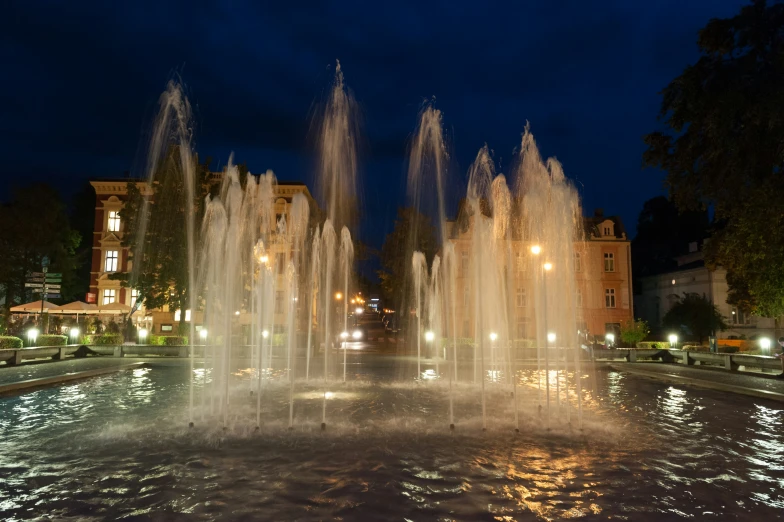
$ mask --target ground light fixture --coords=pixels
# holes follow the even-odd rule
[[[546,263],[544,263],[543,267],[545,271],[550,271],[552,268],[553,267],[552,263],[548,262]]]
[[[238,310],[236,311],[235,312],[235,316],[239,316],[240,315],[240,311]]]
[[[677,345],[678,340],[678,336],[675,334],[670,334],[668,337],[669,342],[671,347],[673,347]]]
[[[427,342],[431,342],[434,340],[435,336],[434,332],[429,330],[424,333],[424,337],[426,341]]]
[[[764,337],[759,340],[760,346],[763,350],[769,351],[771,346],[771,340],[768,338]]]
[[[489,335],[490,340],[494,342],[495,341],[496,341],[498,337],[497,333],[493,332],[492,331]]]
[[[208,335],[208,331],[205,329],[201,329],[199,333],[199,335],[202,340],[206,339]]]
[[[336,292],[334,297],[335,297],[336,300],[341,300],[343,296],[341,292]]]
[[[268,338],[269,334],[268,329],[267,331],[266,329],[262,331],[262,336],[264,339]]]
[[[615,338],[614,334],[612,333],[607,333],[605,337],[607,344],[612,345],[614,344]]]
[[[80,332],[78,328],[70,328],[69,331],[69,335],[71,339],[75,342],[78,337]]]
[[[38,329],[34,328],[31,328],[27,333],[27,337],[29,342],[33,345],[35,344],[37,338],[39,333]]]
[[[149,332],[145,329],[143,328],[139,330],[138,335],[139,340],[143,342],[147,337],[148,333]]]
[[[556,338],[556,334],[552,332],[551,332],[547,334],[547,338],[548,342],[552,343],[555,342]]]
[[[352,338],[355,340],[360,340],[362,337],[362,331],[358,329],[357,329],[352,332]]]
[[[531,253],[535,255],[539,255],[541,252],[541,248],[539,245],[535,245],[531,247]]]

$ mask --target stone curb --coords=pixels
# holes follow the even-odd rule
[[[145,367],[148,363],[140,362],[100,368],[42,378],[26,380],[8,384],[0,385],[0,395],[22,394],[35,389],[47,387],[51,387],[73,381],[81,380],[112,373]]]

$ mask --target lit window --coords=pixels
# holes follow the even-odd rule
[[[743,311],[738,308],[733,306],[731,310],[731,321],[733,325],[747,325],[751,323],[751,319],[749,315],[745,314]]]
[[[106,252],[105,265],[105,272],[116,272],[118,267],[118,263],[119,251],[111,250]]]
[[[517,307],[526,307],[527,305],[527,296],[526,289],[522,288],[518,288],[517,290],[516,297],[516,301]]]
[[[131,301],[130,305],[132,309],[135,305],[138,299],[139,295],[139,290],[137,289],[132,289],[131,292]]]
[[[616,302],[615,289],[611,288],[607,288],[605,291],[605,304],[606,308],[616,308]]]
[[[181,319],[181,312],[180,310],[176,310],[174,316],[174,321],[178,323]],[[186,310],[185,317],[185,321],[188,322],[191,320],[191,310]]]
[[[614,253],[610,252],[604,252],[604,272],[615,272],[614,259]]]
[[[108,219],[108,231],[113,232],[120,232],[120,224],[121,222],[118,211],[110,211]]]
[[[103,298],[103,305],[107,305],[115,302],[116,294],[116,290],[114,289],[104,289]]]
[[[575,252],[574,257],[574,265],[576,273],[581,271],[581,255],[579,252]]]

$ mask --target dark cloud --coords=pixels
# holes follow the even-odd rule
[[[408,142],[423,102],[434,97],[453,145],[451,167],[456,186],[462,186],[467,166],[485,142],[494,150],[502,172],[507,172],[526,121],[530,122],[544,155],[556,155],[580,189],[586,208],[600,207],[623,216],[631,230],[644,200],[661,192],[661,173],[641,170],[642,136],[657,127],[658,92],[696,56],[697,31],[711,18],[733,15],[744,2],[737,0],[630,2],[623,0],[600,2],[571,1],[502,3],[401,1],[392,3],[312,1],[308,2],[204,1],[71,2],[13,1],[4,10],[4,31],[0,37],[4,81],[0,83],[0,155],[0,196],[12,182],[31,177],[49,179],[63,187],[88,177],[120,175],[138,163],[140,143],[154,115],[158,97],[169,78],[178,74],[186,84],[195,111],[198,151],[223,166],[231,150],[255,172],[273,168],[282,179],[311,179],[309,119],[333,79],[335,59],[340,59],[347,82],[359,103],[365,134],[362,161],[364,203],[374,218],[363,231],[376,245],[393,220],[395,208],[404,202],[404,164]]]

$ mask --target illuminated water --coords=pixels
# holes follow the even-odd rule
[[[417,363],[413,356],[404,362],[368,355],[351,359],[349,384],[334,383],[328,405],[332,422],[325,433],[320,432],[321,389],[301,382],[297,389],[294,431],[288,432],[288,389],[283,378],[263,394],[262,431],[254,434],[255,397],[249,397],[241,375],[231,397],[233,416],[225,433],[219,420],[187,429],[188,362],[155,362],[151,367],[1,400],[0,406],[0,519],[102,520],[129,517],[134,520],[320,520],[338,518],[345,520],[521,520],[578,518],[589,520],[665,520],[677,518],[759,520],[781,516],[784,504],[784,406],[762,400],[681,387],[615,373],[584,376],[586,432],[574,433],[561,424],[548,433],[536,413],[536,392],[529,370],[519,374],[522,433],[514,434],[507,385],[488,384],[488,431],[482,433],[479,398],[467,383],[458,387],[455,403],[456,433],[448,432],[446,385],[433,380],[415,385],[387,380],[396,365]]]

